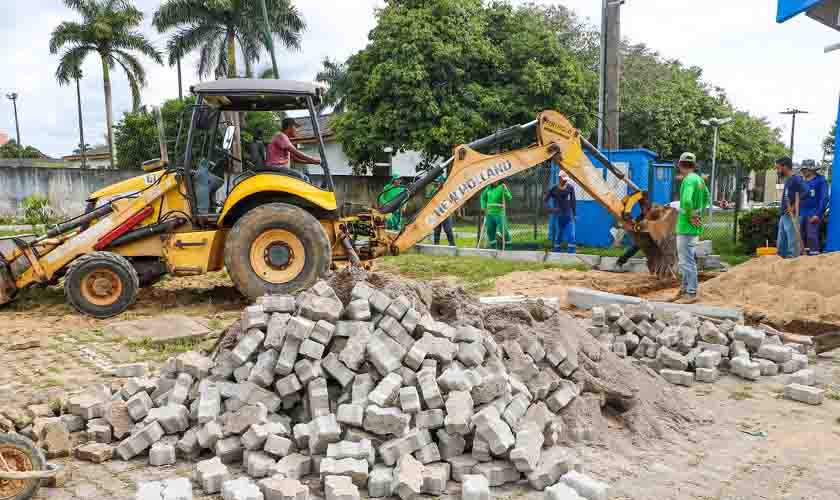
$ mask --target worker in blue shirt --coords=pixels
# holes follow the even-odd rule
[[[819,173],[820,168],[814,160],[803,160],[801,168],[802,178],[806,184],[807,192],[801,203],[800,216],[800,224],[803,243],[807,249],[809,255],[815,255],[820,253],[821,247],[820,242],[821,226],[828,206],[829,188],[826,178]]]
[[[566,244],[568,253],[572,254],[576,253],[575,221],[576,215],[576,198],[574,188],[569,184],[567,174],[561,170],[559,174],[559,183],[549,190],[544,199],[545,207],[550,215],[550,229],[553,251],[562,252],[562,244]]]
[[[781,215],[779,223],[777,242],[778,255],[784,258],[795,258],[801,256],[802,250],[797,233],[802,201],[808,192],[807,187],[802,178],[794,173],[791,157],[783,157],[776,161],[777,172],[785,178],[781,202]]]

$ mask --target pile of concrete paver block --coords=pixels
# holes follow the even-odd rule
[[[651,304],[643,302],[637,305],[612,305],[592,308],[592,319],[587,324],[588,331],[620,357],[630,357],[656,371],[669,382],[676,385],[691,386],[696,382],[713,383],[724,371],[746,380],[755,381],[764,376],[788,375],[784,393],[786,398],[814,405],[822,404],[824,390],[816,387],[816,372],[808,367],[807,345],[784,343],[779,335],[728,320],[717,322],[680,311],[667,318],[658,318]]]
[[[569,378],[577,368],[576,356],[568,356],[561,346],[546,346],[537,336],[525,336],[498,344],[488,332],[471,326],[446,324],[418,311],[406,296],[395,297],[364,282],[357,283],[346,307],[325,281],[296,296],[264,296],[242,312],[239,338],[210,357],[191,351],[168,360],[157,378],[146,377],[143,370],[117,367],[121,374],[135,375],[115,393],[101,385],[69,398],[66,409],[76,429],[86,429],[90,441],[74,451],[77,458],[99,463],[114,458],[128,460],[147,455],[150,465],[168,465],[180,458],[196,461],[193,483],[207,494],[220,494],[224,500],[308,500],[313,479],[326,500],[356,500],[364,489],[371,498],[396,496],[403,500],[442,495],[450,481],[460,482],[464,500],[488,499],[492,487],[524,480],[551,499],[606,499],[610,486],[585,474],[575,450],[561,444],[562,420],[557,415],[581,392]],[[141,486],[136,498],[144,500],[188,499],[182,483],[161,483]]]

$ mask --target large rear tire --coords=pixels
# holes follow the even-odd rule
[[[43,453],[28,438],[15,434],[0,434],[0,453],[4,457],[0,463],[0,471],[6,470],[3,461],[15,472],[34,472],[46,470],[47,466]],[[0,479],[0,500],[30,500],[40,488],[41,480],[36,479],[26,480],[8,480]]]
[[[111,317],[122,313],[135,302],[139,288],[139,279],[136,271],[130,262],[120,255],[109,252],[94,252],[78,258],[71,264],[66,273],[64,285],[65,295],[71,306],[79,312],[101,319]]]
[[[313,285],[329,268],[332,256],[329,239],[320,222],[308,212],[296,206],[280,203],[271,203],[252,209],[237,221],[228,235],[225,247],[225,265],[234,284],[240,292],[252,299],[267,294],[289,294]]]

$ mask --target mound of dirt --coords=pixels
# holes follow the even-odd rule
[[[570,357],[576,357],[578,369],[571,377],[581,389],[581,395],[559,414],[563,422],[562,440],[572,442],[587,440],[605,444],[627,438],[638,446],[661,440],[674,441],[696,424],[711,421],[711,416],[698,408],[655,373],[619,358],[588,333],[575,318],[566,313],[547,306],[540,301],[531,301],[514,305],[484,305],[460,288],[454,288],[438,282],[421,282],[385,274],[346,269],[331,276],[328,281],[343,301],[349,301],[349,292],[358,281],[366,281],[393,296],[404,294],[413,302],[415,309],[429,311],[436,319],[454,326],[467,324],[490,331],[498,343],[514,341],[523,336],[534,335],[542,339],[547,351],[559,343]]]
[[[840,254],[834,253],[817,256],[786,260],[775,256],[754,259],[731,270],[703,284],[701,289],[704,300],[742,307],[749,316],[765,317],[769,321],[782,324],[792,324],[805,321],[840,325]]]

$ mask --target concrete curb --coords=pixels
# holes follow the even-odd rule
[[[542,251],[500,251],[492,249],[482,249],[423,244],[417,244],[412,250],[425,255],[441,256],[480,257],[484,258],[520,262],[545,263],[563,265],[586,265],[594,268],[600,264],[602,257],[597,255],[554,253]]]
[[[608,293],[584,288],[573,287],[567,290],[567,303],[581,309],[590,309],[595,306],[601,306],[611,304],[631,305],[640,303],[644,300],[636,297]],[[744,320],[743,311],[739,309],[695,304],[679,304],[660,302],[650,302],[657,312],[669,313],[684,311],[699,315],[722,319],[730,319],[737,322]]]

